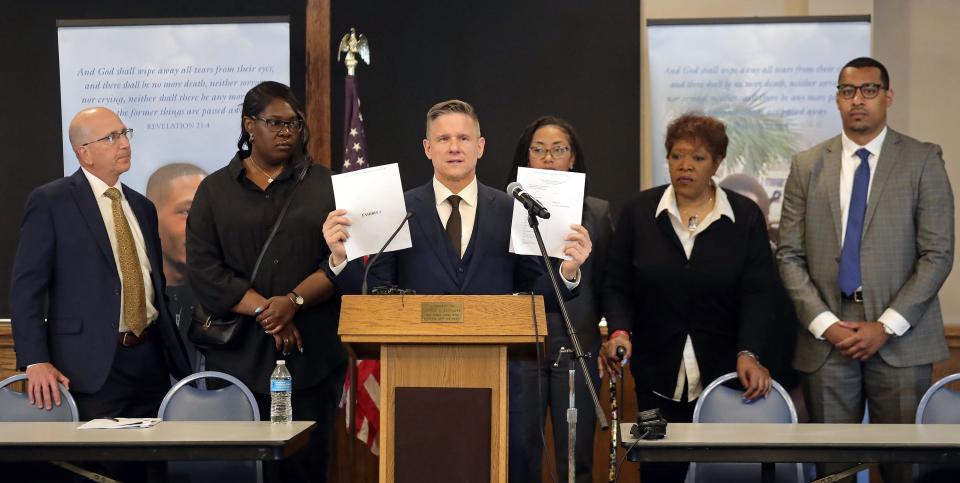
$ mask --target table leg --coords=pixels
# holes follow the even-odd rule
[[[761,465],[761,481],[764,483],[775,483],[776,477],[776,472],[775,463],[769,462],[762,462]]]

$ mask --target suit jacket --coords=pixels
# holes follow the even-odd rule
[[[384,253],[371,269],[368,286],[397,285],[405,289],[413,289],[419,294],[459,294],[488,295],[533,292],[544,296],[548,310],[556,305],[554,293],[539,257],[516,255],[508,252],[514,200],[505,193],[478,182],[478,203],[473,233],[465,255],[472,257],[472,262],[465,267],[456,266],[449,255],[452,250],[437,211],[432,181],[404,193],[406,207],[416,214],[409,221],[413,247],[396,252]],[[334,280],[342,290],[349,293],[359,291],[363,270],[358,262],[354,260]],[[573,296],[561,281],[561,294],[566,299]]]
[[[953,196],[939,146],[918,141],[888,128],[870,189],[861,242],[861,272],[866,320],[876,321],[887,307],[894,309],[910,323],[911,327],[903,336],[894,336],[878,351],[881,358],[891,366],[902,367],[931,363],[949,356],[944,336],[938,292],[953,266],[954,230]],[[828,310],[839,316],[841,297],[838,280],[842,230],[839,189],[842,150],[841,137],[837,136],[797,155],[793,161],[786,185],[780,225],[780,243],[777,254],[783,281],[795,304],[800,324],[794,364],[800,370],[811,373],[821,366],[832,348],[830,343],[813,337],[806,327],[817,315]]]
[[[12,326],[18,369],[34,363],[50,362],[71,380],[71,390],[91,394],[101,388],[109,374],[118,342],[118,326],[121,308],[121,280],[104,222],[90,185],[79,168],[72,176],[59,179],[33,190],[27,200],[12,272],[11,295]],[[190,373],[190,367],[182,339],[170,315],[164,295],[165,281],[163,274],[155,206],[140,194],[123,185],[124,195],[135,215],[144,238],[156,299],[152,302],[159,312],[152,329],[161,336],[169,370],[179,377]]]
[[[698,235],[688,260],[666,211],[656,215],[656,209],[666,189],[666,185],[643,191],[627,203],[617,225],[608,260],[603,303],[610,330],[630,330],[633,349],[631,368],[638,391],[651,390],[671,397],[674,393],[686,338],[691,338],[704,386],[723,374],[736,370],[737,351],[749,350],[763,357],[765,340],[776,320],[772,297],[778,287],[764,216],[756,204],[744,196],[725,189],[736,222],[722,216]]]

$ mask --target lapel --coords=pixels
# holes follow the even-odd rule
[[[681,243],[671,222],[670,214],[665,210],[658,215],[656,211],[660,202],[663,197],[666,190],[669,185],[664,185],[656,190],[651,200],[653,204],[652,205],[650,213],[653,217],[656,225],[663,237],[671,241],[672,245],[686,258],[682,243]]]
[[[823,156],[823,175],[824,185],[834,225],[836,239],[839,244],[842,239],[842,218],[840,206],[840,179],[842,159],[842,148],[841,137],[837,136],[826,146]],[[838,250],[842,248],[838,246]]]
[[[882,146],[880,156],[878,159],[876,170],[873,177],[864,221],[863,232],[865,234],[875,213],[882,196],[884,188],[900,157],[901,153],[901,138],[900,134],[888,128],[887,134]]]
[[[445,244],[448,243],[437,212],[432,180],[425,185],[412,191],[412,207],[419,216],[414,217],[416,227],[421,233],[421,238],[427,242],[429,249],[434,255],[438,263],[443,266],[452,284],[456,286],[455,268],[451,264],[446,252]]]
[[[663,237],[671,241],[672,244],[685,259],[686,257],[683,246],[679,239],[673,226],[668,212],[665,211],[655,218],[655,222]]]
[[[92,236],[109,266],[118,278],[119,274],[115,261],[112,248],[110,244],[104,221],[93,193],[92,189],[80,167],[71,177],[72,195],[90,231]]]
[[[494,201],[497,192],[478,182],[478,193],[474,224],[469,244],[473,245],[472,261],[469,265],[462,288],[466,288],[479,270],[477,266],[484,262],[486,254],[487,244],[483,242],[486,237],[481,234],[494,234],[497,229],[495,223],[509,220],[512,225],[512,218],[500,217],[494,212],[495,208]]]

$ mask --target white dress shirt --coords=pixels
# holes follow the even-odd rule
[[[688,229],[688,223],[682,220],[672,185],[667,187],[658,204],[655,216],[659,216],[663,211],[667,211],[672,225],[680,241],[688,261],[692,252],[697,236],[714,222],[725,216],[735,223],[735,217],[725,192],[719,186],[715,178],[712,183],[716,188],[715,202],[713,208],[696,227],[693,231]],[[686,339],[677,378],[674,394],[670,395],[656,394],[670,400],[681,402],[684,387],[687,386],[687,401],[695,401],[703,391],[701,376],[692,341],[689,334]]]
[[[144,284],[146,301],[146,319],[148,325],[158,317],[158,312],[154,304],[155,288],[152,283],[151,273],[152,269],[146,254],[145,242],[137,219],[123,193],[122,185],[118,182],[114,187],[120,191],[122,208],[133,236]],[[91,187],[107,232],[113,255],[118,275],[120,275],[120,264],[118,252],[118,245],[113,216],[112,200],[105,196],[105,192],[111,187],[83,167],[83,173],[86,177]],[[123,311],[121,305],[119,326],[119,332],[125,332],[129,331],[123,320]],[[123,300],[123,288],[121,283],[121,304]]]
[[[860,157],[855,154],[859,149],[864,148],[871,152],[867,161],[870,168],[870,176],[867,193],[868,200],[881,151],[888,130],[885,126],[880,134],[863,146],[858,145],[847,136],[845,132],[841,132],[841,142],[842,146],[840,182],[841,236],[841,248],[844,241],[855,172],[861,161]],[[904,334],[911,326],[903,316],[891,308],[887,308],[879,318],[887,333],[899,336]],[[808,325],[808,330],[817,338],[822,340],[824,332],[832,325],[840,320],[832,311],[824,311],[816,316]]]

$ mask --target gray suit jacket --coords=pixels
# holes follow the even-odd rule
[[[910,322],[911,328],[901,337],[894,336],[878,352],[890,366],[901,367],[925,364],[948,357],[938,293],[952,267],[954,248],[954,206],[952,190],[944,166],[941,147],[921,142],[888,128],[870,189],[861,246],[861,270],[866,320],[876,320],[889,306]],[[800,371],[813,372],[823,364],[832,347],[830,343],[813,337],[806,327],[817,315],[828,310],[840,316],[840,293],[837,281],[842,231],[839,189],[842,146],[839,135],[794,157],[786,185],[780,225],[780,241],[777,256],[783,281],[796,307],[800,323],[794,364]]]

